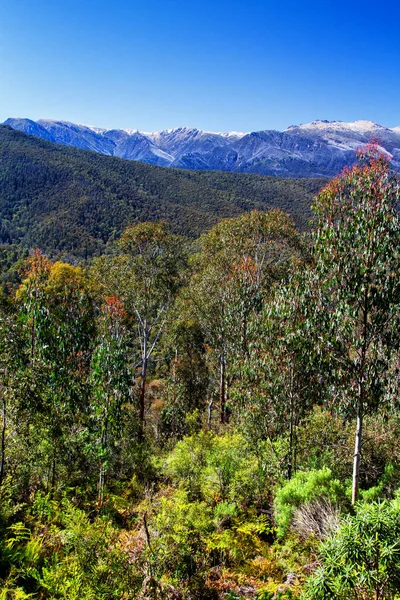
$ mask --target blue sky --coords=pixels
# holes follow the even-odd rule
[[[11,116],[61,119],[111,128],[136,128],[149,131],[185,125],[216,131],[278,129],[316,119],[343,120],[370,119],[387,126],[400,126],[400,1],[316,0],[201,0],[2,0],[0,25],[0,122]]]

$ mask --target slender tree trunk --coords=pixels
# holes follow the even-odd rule
[[[55,488],[56,472],[56,451],[57,450],[53,449],[52,467],[51,486],[51,495],[55,494],[54,493]]]
[[[287,475],[289,480],[291,479],[293,470],[293,457],[294,435],[294,403],[293,396],[291,393],[290,404],[290,412],[289,435],[289,451],[288,470]]]
[[[144,424],[145,416],[145,401],[146,381],[148,362],[148,337],[147,326],[145,328],[143,339],[142,360],[141,378],[141,382],[139,402],[139,415],[140,437],[144,436],[143,435]]]
[[[141,386],[140,391],[139,412],[139,416],[140,422],[143,426],[144,421],[145,409],[145,399],[146,381],[148,361],[147,357],[143,357],[143,360],[141,374]]]
[[[225,412],[226,390],[226,368],[225,353],[223,349],[220,356],[220,394],[219,392],[220,400],[220,423],[225,423]]]
[[[175,358],[173,362],[172,373],[173,395],[173,401],[172,424],[172,438],[175,439],[175,415],[177,399],[176,384],[176,366],[178,358],[178,352],[176,347],[175,352]]]
[[[362,435],[363,421],[363,387],[360,383],[360,388],[357,409],[357,421],[356,426],[355,445],[353,465],[352,497],[352,501],[353,505],[357,500],[358,498],[359,486],[359,475],[361,456]]]
[[[209,394],[207,410],[208,414],[207,421],[208,429],[211,430],[212,412],[213,403],[213,399],[212,394]]]
[[[104,453],[107,447],[107,420],[106,418],[103,428],[101,436],[101,443],[102,455],[101,459],[99,472],[98,491],[98,506],[101,507],[103,503],[104,499],[105,475],[104,457]]]
[[[0,470],[0,487],[3,481],[5,468],[5,444],[6,422],[6,401],[4,389],[0,385],[0,392],[2,396],[2,418],[1,441],[1,447]]]
[[[365,399],[365,368],[368,345],[368,326],[369,304],[369,285],[365,286],[363,309],[363,341],[361,350],[359,374],[357,407],[355,445],[353,465],[352,498],[353,505],[357,501],[359,489],[359,476],[361,457],[363,418]]]

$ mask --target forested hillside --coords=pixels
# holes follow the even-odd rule
[[[310,214],[310,204],[313,197],[323,184],[323,180],[292,180],[261,176],[213,172],[206,173],[164,169],[146,164],[100,155],[96,153],[62,146],[0,126],[0,244],[15,244],[23,248],[39,247],[50,254],[64,253],[80,258],[98,254],[104,251],[107,242],[118,237],[127,225],[143,221],[168,220],[173,232],[194,238],[221,219],[241,215],[245,210],[279,208],[290,212],[300,228],[306,227]]]
[[[362,157],[362,162],[328,184],[314,201],[314,228],[306,240],[289,215],[280,210],[255,210],[222,220],[200,236],[194,253],[189,254],[187,239],[174,233],[164,220],[130,224],[110,245],[110,250],[82,268],[35,251],[24,260],[19,287],[0,296],[0,600],[311,600],[397,600],[400,596],[400,426],[398,393],[400,377],[400,255],[399,180],[374,145]],[[19,173],[22,180],[42,172],[44,190],[62,169],[61,157],[68,156],[64,182],[75,165],[83,179],[82,155],[91,182],[101,172],[99,165],[116,164],[107,181],[124,173],[159,173],[159,186],[165,171],[63,149],[52,149],[59,170],[45,169],[37,156],[48,155],[48,145],[13,133],[31,162]],[[229,184],[224,175],[189,173],[186,182],[225,194]],[[240,178],[241,193],[246,194],[256,180]],[[181,181],[181,174],[169,171],[164,183]]]

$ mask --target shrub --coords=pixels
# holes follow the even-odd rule
[[[318,499],[324,499],[333,503],[337,503],[340,500],[344,499],[344,491],[339,481],[334,479],[330,469],[324,468],[320,470],[305,472],[299,472],[289,481],[278,490],[275,499],[275,515],[277,526],[277,531],[278,537],[284,537],[292,524],[295,510]]]
[[[212,510],[203,502],[191,502],[188,493],[183,490],[177,490],[169,496],[161,496],[153,507],[155,513],[150,523],[149,529],[150,537],[148,541],[148,556],[154,573],[159,576],[168,575],[173,582],[179,582],[201,573],[207,564],[207,559],[205,551],[205,537],[213,528]]]
[[[340,527],[321,547],[321,558],[322,564],[308,581],[304,598],[308,600],[323,600],[330,599],[347,600],[351,598],[378,599],[391,599],[400,592],[400,501],[396,500],[391,502],[369,503],[358,504],[356,515],[344,517]]]
[[[317,539],[322,540],[337,529],[339,520],[339,511],[337,507],[333,505],[330,501],[324,498],[316,498],[308,503],[303,504],[294,510],[293,517],[292,527],[295,532],[300,538],[304,539],[311,535]]]
[[[165,462],[164,469],[165,473],[175,481],[178,482],[186,488],[192,497],[200,496],[202,473],[207,463],[207,456],[214,442],[212,434],[201,432],[197,435],[187,437],[177,443],[174,449],[168,456]]]
[[[4,589],[8,588],[11,592],[5,598],[26,598],[15,582],[24,583],[24,591],[38,593],[38,597],[65,598],[72,600],[118,600],[123,597],[127,600],[134,600],[141,583],[141,577],[136,571],[122,545],[119,533],[107,519],[97,518],[91,521],[86,514],[64,499],[60,504],[46,496],[38,494],[32,509],[32,514],[27,517],[28,524],[35,518],[32,529],[21,523],[15,523],[9,527],[3,556],[11,567],[9,576],[3,583]]]
[[[261,446],[257,455],[240,434],[226,434],[222,436],[216,436],[211,433],[201,432],[179,441],[164,463],[164,471],[173,481],[188,491],[191,498],[204,500],[209,503],[228,502],[244,505],[262,503],[269,490],[272,473],[274,469],[272,454],[267,445]]]

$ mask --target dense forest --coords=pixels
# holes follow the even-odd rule
[[[271,177],[214,172],[190,172],[182,170],[173,170],[101,155],[96,153],[63,146],[15,131],[0,124],[0,243],[3,254],[11,265],[15,251],[23,256],[26,249],[38,247],[51,256],[69,260],[80,259],[106,252],[109,243],[119,237],[125,227],[137,222],[167,220],[173,233],[194,238],[224,218],[238,216],[246,211],[279,208],[292,214],[298,227],[305,228],[311,215],[310,206],[312,198],[325,182],[320,179],[282,179]]]
[[[360,155],[360,163],[326,185],[314,200],[312,231],[302,231],[280,205],[297,194],[302,207],[316,182],[293,182],[227,174],[169,171],[55,146],[3,128],[0,134],[11,137],[2,154],[15,165],[2,172],[2,218],[9,200],[10,218],[1,231],[19,231],[19,237],[2,238],[9,252],[4,271],[15,261],[15,283],[4,287],[0,300],[0,600],[280,599],[400,599],[400,463],[398,397],[400,365],[400,255],[399,180],[374,145]],[[83,239],[93,240],[93,257],[80,263],[54,256],[54,239],[72,226],[86,233],[61,234],[69,251],[84,259]],[[37,182],[29,198],[43,217],[30,222],[27,198],[15,175],[20,143],[20,181]],[[35,238],[40,248],[21,258],[18,250]],[[176,199],[168,215],[154,209],[167,206],[166,196]],[[192,221],[191,234],[204,230],[193,243],[183,236]],[[49,214],[50,188],[61,195]],[[117,202],[118,223],[106,207]],[[180,231],[177,206],[187,213]],[[228,206],[234,216],[220,220]],[[192,204],[183,202],[193,191]]]

